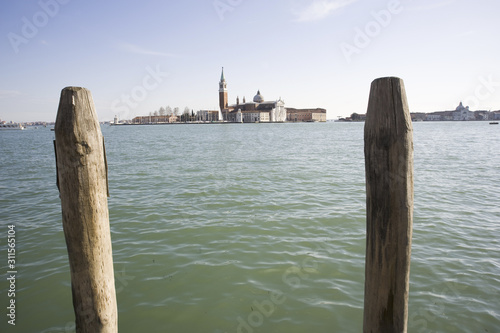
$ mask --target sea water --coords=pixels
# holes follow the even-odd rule
[[[109,170],[109,205],[120,332],[362,332],[366,212],[362,123],[280,124],[238,124],[131,126],[103,126]],[[415,169],[415,197],[408,322],[408,332],[500,332],[500,326],[500,127],[483,122],[422,122],[414,124]],[[0,132],[0,233],[1,301],[0,332],[71,332],[75,330],[68,259],[62,227],[53,145],[54,133],[47,128]],[[16,326],[8,324],[9,288],[7,258],[8,227],[14,225],[16,232]]]

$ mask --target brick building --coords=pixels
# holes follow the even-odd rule
[[[303,109],[287,108],[287,121],[292,122],[326,122],[326,109],[319,108],[313,109]]]

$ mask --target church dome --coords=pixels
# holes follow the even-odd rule
[[[254,96],[253,101],[256,103],[260,103],[264,102],[264,97],[261,95],[260,90],[256,93],[258,94]]]

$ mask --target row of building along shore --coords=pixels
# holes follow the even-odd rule
[[[196,112],[192,111],[181,115],[175,114],[151,114],[147,116],[139,116],[127,121],[119,121],[116,115],[112,125],[129,124],[133,125],[148,124],[197,123],[258,123],[281,122],[326,122],[327,112],[325,108],[306,108],[300,109],[285,106],[285,102],[281,97],[275,100],[265,100],[259,89],[251,101],[247,101],[244,96],[241,101],[238,96],[233,104],[229,103],[227,83],[223,67],[219,83],[219,110],[200,110]],[[411,113],[412,121],[467,121],[500,120],[500,111],[472,111],[461,102],[455,110],[426,113]],[[338,119],[338,121],[364,121],[367,115],[354,113],[350,117]]]
[[[411,113],[412,120],[421,121],[481,121],[496,120],[500,120],[500,110],[496,111],[487,111],[485,110],[471,111],[468,106],[464,106],[462,102],[458,105],[455,110],[447,111],[440,111],[428,113]]]
[[[228,119],[224,119],[224,114],[217,110],[201,110],[196,112],[196,114],[187,116],[163,115],[137,116],[130,121],[120,122],[116,116],[111,125],[124,124],[136,125],[145,124],[168,124],[189,122],[190,123],[210,123],[223,122],[244,123],[257,122],[261,123],[268,122],[326,122],[326,109],[319,108],[313,109],[304,109],[286,108],[286,118],[283,120],[278,120],[271,118],[270,112],[260,110],[252,112],[237,111],[229,114]]]
[[[468,106],[464,106],[461,101],[455,110],[445,111],[439,111],[428,113],[411,113],[411,117],[413,121],[483,121],[500,120],[500,110],[494,111],[487,111],[483,110],[475,111],[471,111]],[[354,113],[349,117],[340,119],[337,121],[364,121],[366,118],[366,114],[360,114]]]
[[[224,69],[222,69],[221,77],[219,83],[219,110],[201,110],[196,112],[192,111],[188,114],[184,114],[180,116],[175,114],[163,115],[159,115],[137,116],[130,121],[120,122],[116,116],[112,124],[169,124],[181,122],[209,123],[216,122],[243,123],[295,122],[326,122],[327,111],[323,108],[308,108],[302,109],[285,107],[285,101],[281,98],[274,100],[265,100],[259,89],[251,101],[246,101],[245,96],[241,101],[238,96],[234,104],[229,104],[227,82],[224,75]]]

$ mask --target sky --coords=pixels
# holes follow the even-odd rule
[[[121,0],[3,0],[0,16],[0,119],[13,122],[55,121],[61,90],[67,86],[85,87],[91,91],[100,121],[112,120],[115,114],[122,120],[148,114],[167,106],[199,110],[218,110],[218,84],[223,66],[231,105],[239,97],[251,102],[258,89],[269,102],[281,98],[289,108],[326,108],[328,119],[366,112],[371,81],[379,77],[396,76],[404,79],[410,112],[454,110],[461,100],[473,110],[500,110],[500,46],[498,34],[500,30],[500,2],[496,0],[196,0]]]

